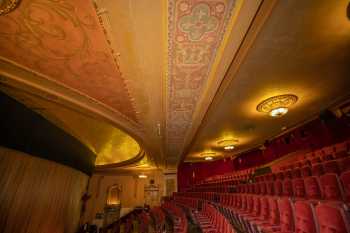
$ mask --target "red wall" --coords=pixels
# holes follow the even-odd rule
[[[181,191],[190,186],[195,182],[202,180],[210,176],[227,173],[232,171],[244,169],[255,166],[261,165],[271,161],[289,153],[301,150],[314,150],[346,140],[350,137],[350,121],[349,117],[337,118],[330,116],[330,118],[317,119],[312,121],[265,144],[266,149],[263,151],[257,148],[251,151],[241,154],[233,160],[228,159],[224,160],[219,160],[207,163],[181,163],[178,168],[178,189]]]

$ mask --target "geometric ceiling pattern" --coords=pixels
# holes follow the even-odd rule
[[[193,115],[207,82],[212,65],[216,56],[216,52],[222,41],[225,32],[226,26],[231,17],[236,1],[226,0],[205,1],[193,0],[189,1],[171,0],[169,3],[169,17],[168,28],[169,34],[168,45],[169,49],[168,66],[168,85],[166,129],[167,155],[180,155],[186,134],[191,127]]]

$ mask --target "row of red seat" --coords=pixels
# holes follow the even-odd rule
[[[301,156],[297,155],[273,165],[273,171],[277,166],[278,170],[289,172],[300,169],[300,171],[295,171],[295,173],[304,172],[303,174],[321,175],[324,173],[331,172],[339,173],[350,168],[350,140],[333,145],[329,146],[313,152],[307,153]],[[232,185],[236,185],[240,183],[245,182],[250,179],[255,171],[255,168],[251,168],[243,170],[237,171],[228,174],[216,175],[198,183],[190,191],[211,191],[222,188],[222,192],[226,192],[228,190],[223,189],[222,186]]]
[[[211,204],[205,203],[201,211],[194,211],[193,214],[203,233],[235,233],[234,229],[231,225],[228,219],[219,211],[213,206]]]
[[[246,194],[255,194],[285,196],[291,197],[297,199],[299,198],[319,200],[337,201],[341,202],[350,203],[350,171],[346,171],[339,176],[334,173],[328,173],[321,176],[320,177],[314,176],[303,178],[299,178],[270,181],[264,181],[248,184],[244,184],[237,186],[236,191],[237,193]],[[210,201],[220,201],[226,204],[230,204],[229,198],[233,197],[231,193],[201,192],[187,192],[180,195],[184,196],[198,198]],[[177,196],[176,192],[174,195]]]
[[[271,173],[255,177],[254,181],[273,181],[279,179],[283,180],[285,178],[297,178],[311,176],[320,176],[326,173],[334,173],[339,174],[347,170],[350,170],[350,154],[345,150],[337,153],[335,158],[331,153],[321,159],[317,160],[313,160],[313,163],[308,160],[310,165],[302,166],[306,164],[299,161],[295,163],[288,167],[289,169],[274,173]],[[233,185],[237,185],[243,182],[246,182],[246,180],[233,180],[229,181],[225,181],[220,183],[214,183],[197,185],[189,191],[208,192],[231,192]]]
[[[219,211],[229,220],[231,225],[243,232],[255,233],[259,232],[276,232],[331,233],[350,233],[349,223],[350,219],[349,212],[344,207],[341,202],[325,201],[318,201],[299,198],[293,199],[283,196],[263,194],[257,194],[237,193],[235,194],[228,194],[231,198],[225,198],[216,202],[212,202]],[[181,203],[196,203],[200,210],[201,199],[197,198],[182,197],[182,195],[176,195],[175,200]]]
[[[295,158],[293,158],[293,162],[289,162],[288,160],[286,164],[282,163],[278,164],[278,166],[281,170],[293,169],[294,168],[306,166],[313,164],[330,160],[337,159],[345,157],[349,155],[350,147],[350,140],[333,145],[329,146],[328,146],[318,150],[311,152],[307,153],[303,156],[298,156]]]
[[[139,224],[139,232],[142,233],[148,233],[149,226],[150,222],[150,217],[148,213],[144,211],[143,210],[140,214],[139,213],[137,217]]]
[[[168,212],[172,218],[173,224],[174,233],[187,233],[188,223],[188,221],[185,212],[178,206],[172,201],[164,201],[166,202],[162,203],[162,208]]]
[[[151,216],[153,217],[155,230],[156,233],[162,233],[164,231],[165,227],[165,214],[162,209],[163,208],[157,207],[153,207],[150,211]]]

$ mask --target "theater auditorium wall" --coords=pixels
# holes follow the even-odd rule
[[[89,177],[84,173],[67,166],[54,162],[36,157],[14,150],[0,147],[0,228],[2,233],[72,233],[76,232],[79,222],[81,207],[81,198],[86,189]]]
[[[155,198],[156,200],[154,204],[160,205],[160,198],[165,195],[165,177],[161,170],[154,170],[156,171],[147,172],[147,178],[144,179],[138,178],[139,173],[129,174],[117,174],[113,175],[93,174],[89,182],[88,193],[90,197],[86,205],[86,210],[83,217],[84,222],[92,222],[97,213],[104,213],[104,209],[106,205],[107,195],[108,188],[113,185],[118,185],[120,188],[120,200],[122,211],[121,215],[126,212],[138,206],[144,206],[145,202],[147,202],[147,194],[144,190],[150,187],[150,181],[153,180],[155,188],[158,189],[158,194]]]

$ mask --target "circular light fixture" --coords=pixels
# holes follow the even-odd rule
[[[147,175],[143,174],[140,174],[138,177],[142,179],[143,179],[147,178]]]
[[[202,158],[203,157],[206,161],[213,160],[214,156],[215,156],[215,152],[204,152],[200,154]]]
[[[284,115],[288,112],[288,107],[289,107],[297,102],[298,98],[296,95],[290,94],[283,94],[285,95],[280,95],[272,97],[269,98],[261,102],[256,108],[258,112],[268,113],[271,117],[280,117]]]

